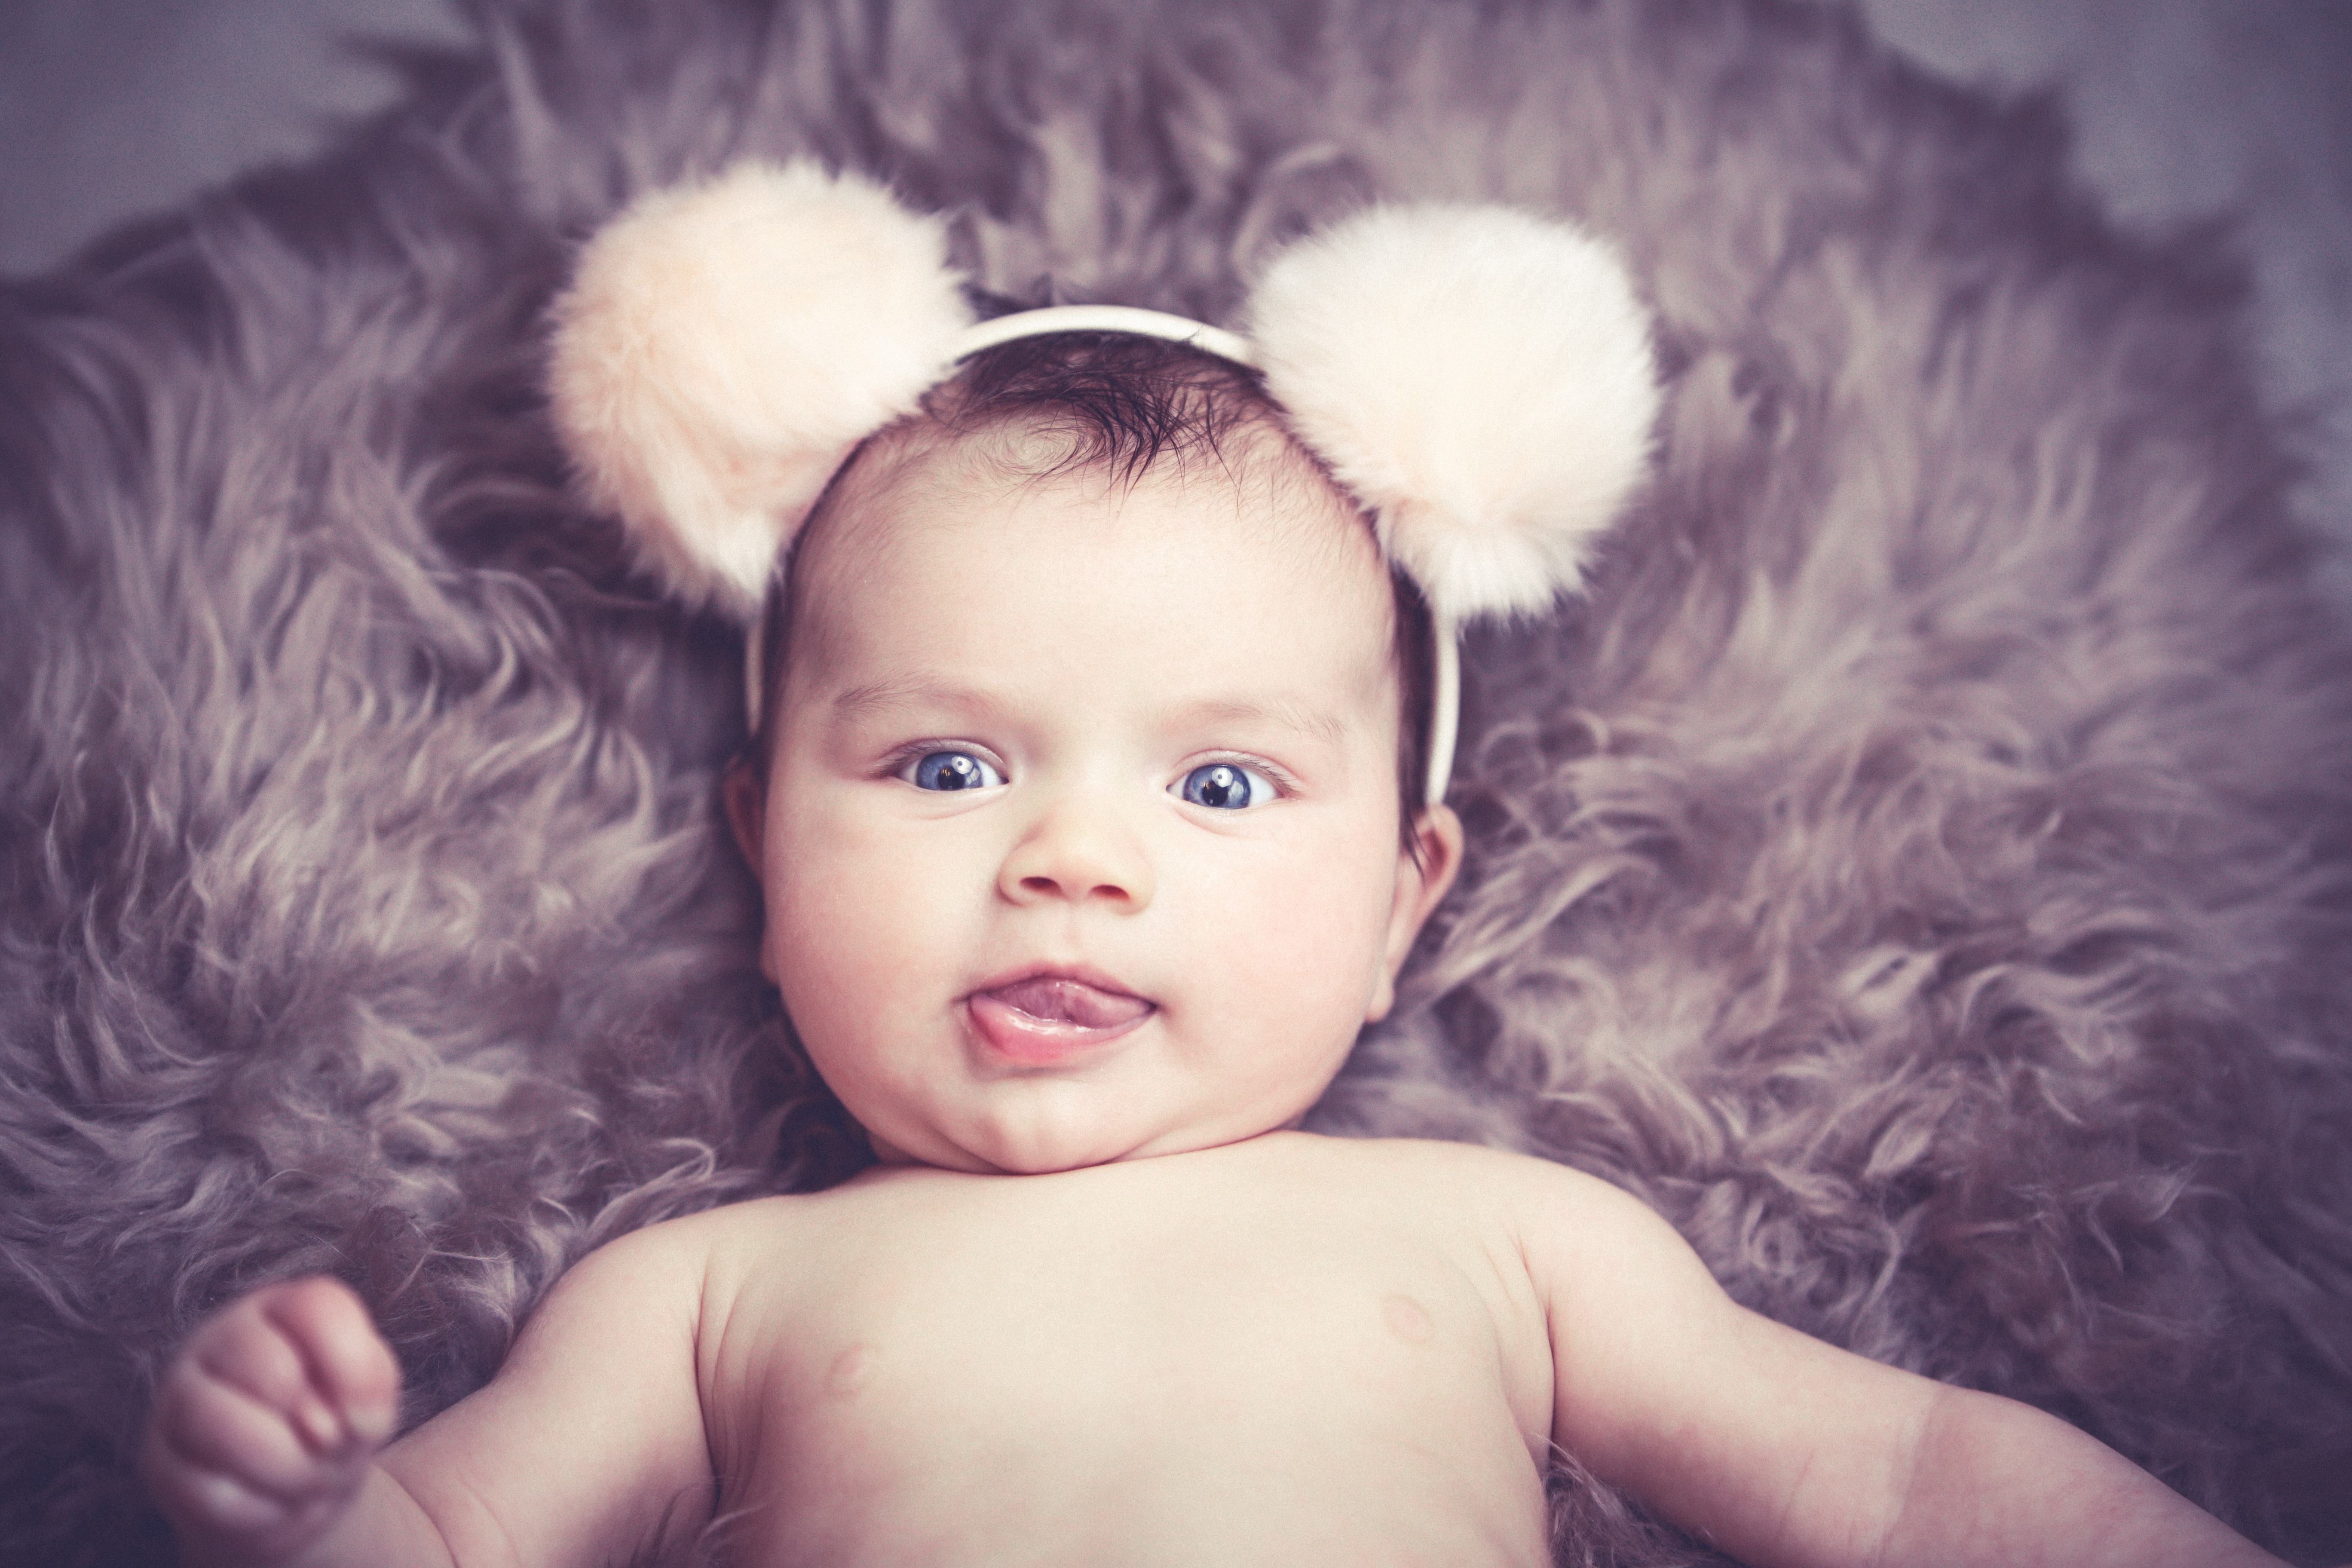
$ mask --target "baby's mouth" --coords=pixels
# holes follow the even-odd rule
[[[1062,976],[1038,975],[983,993],[1019,1012],[1042,1022],[1087,1029],[1108,1028],[1133,1021],[1150,1010],[1150,1004],[1139,997],[1099,988],[1083,981]]]
[[[970,1011],[980,1034],[997,1054],[1024,1066],[1055,1063],[1129,1032],[1155,1011],[1152,1002],[1067,975],[1047,973],[1034,975],[971,994]]]

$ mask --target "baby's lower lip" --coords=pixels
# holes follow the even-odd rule
[[[977,1032],[993,1054],[1016,1065],[1034,1066],[1057,1064],[1132,1032],[1155,1012],[1153,1005],[1140,998],[1102,990],[1077,981],[1053,977],[1039,977],[971,994],[967,1005]]]

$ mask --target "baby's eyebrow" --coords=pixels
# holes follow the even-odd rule
[[[1329,746],[1343,745],[1349,731],[1346,721],[1329,710],[1288,699],[1203,698],[1172,709],[1166,721],[1170,730],[1185,731],[1229,726],[1258,726],[1286,730]],[[901,675],[865,683],[845,689],[832,700],[831,708],[838,721],[852,722],[902,708],[947,709],[979,714],[993,710],[994,705],[985,695],[967,688],[918,675]]]
[[[888,710],[909,707],[979,710],[991,706],[983,697],[973,691],[918,676],[897,676],[852,687],[837,695],[831,705],[837,719],[852,721]]]
[[[1291,731],[1332,747],[1343,743],[1349,729],[1344,721],[1329,711],[1283,700],[1218,699],[1197,701],[1177,710],[1175,724],[1186,728],[1205,724],[1269,725]]]

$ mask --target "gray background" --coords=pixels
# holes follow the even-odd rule
[[[2305,420],[2315,472],[2300,504],[2336,545],[2325,571],[2341,600],[2352,605],[2352,0],[1862,0],[1862,7],[1886,42],[1942,76],[2009,92],[2047,86],[2060,91],[2076,122],[2075,166],[2123,223],[2153,230],[2227,214],[2256,270],[2255,339],[2270,403]],[[384,104],[396,89],[390,73],[348,47],[354,37],[459,42],[467,36],[450,0],[0,0],[0,275],[42,271],[120,219],[169,206],[250,166],[313,153],[343,124]]]

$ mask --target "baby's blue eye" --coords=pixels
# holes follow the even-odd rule
[[[900,775],[923,790],[950,791],[975,789],[1001,784],[1005,781],[993,766],[966,752],[939,751],[924,754],[915,762],[909,771]]]
[[[1184,778],[1181,791],[1182,798],[1193,804],[1218,809],[1238,810],[1273,799],[1277,793],[1268,782],[1253,771],[1231,763],[1216,763],[1194,768]]]

